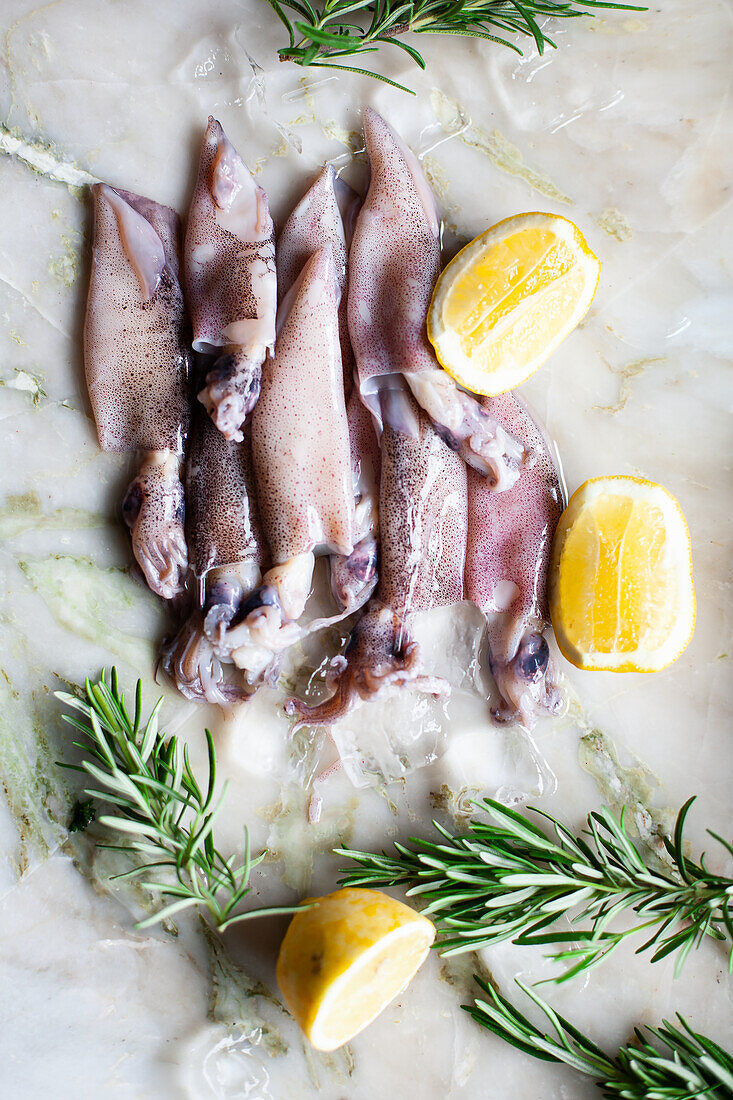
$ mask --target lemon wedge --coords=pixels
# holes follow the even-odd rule
[[[364,1029],[410,981],[426,957],[436,934],[432,923],[405,905],[378,891],[355,888],[345,888],[320,898],[305,901],[314,907],[297,912],[290,923],[280,949],[277,965],[277,980],[287,1006],[314,1047],[323,1051],[333,1050],[347,1042]]]
[[[458,253],[441,274],[435,288],[427,318],[428,334],[441,364],[455,380],[476,394],[495,395],[517,387],[532,375],[587,313],[599,282],[600,265],[577,226],[563,217],[546,213],[527,213],[508,218],[486,231]]]
[[[663,486],[635,477],[615,476],[589,479],[576,491],[560,519],[553,544],[550,578],[551,619],[559,647],[566,658],[578,668],[591,670],[651,672],[665,668],[681,654],[694,634],[695,602],[689,529],[679,503]]]

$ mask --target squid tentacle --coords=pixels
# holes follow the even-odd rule
[[[507,662],[492,655],[490,640],[489,663],[499,696],[498,701],[491,708],[492,717],[499,723],[518,722],[526,728],[531,728],[538,713],[560,714],[565,706],[565,697],[561,684],[561,677],[552,658],[546,638],[538,629],[528,628],[523,634],[515,653]]]
[[[440,368],[406,376],[406,380],[414,397],[433,420],[436,432],[471,467],[488,478],[489,485],[495,492],[503,492],[514,485],[524,467],[533,463],[533,455],[493,417],[482,406],[474,397],[456,387],[449,375]]]
[[[169,451],[146,453],[135,478],[128,487],[122,506],[123,517],[131,533],[133,553],[150,588],[165,600],[172,599],[183,591],[188,559],[184,528],[184,497],[180,474],[180,459]]]
[[[400,423],[408,416],[416,424],[416,436],[401,432],[386,415],[381,440],[380,521],[382,532],[382,553],[379,586],[365,613],[357,620],[343,656],[332,667],[325,683],[334,691],[332,697],[314,707],[295,699],[288,700],[288,710],[306,724],[334,723],[361,700],[369,699],[391,686],[407,685],[416,690],[443,697],[450,690],[446,680],[424,674],[418,644],[411,631],[412,618],[418,612],[451,603],[462,596],[466,537],[466,469],[463,463],[446,447],[406,390],[399,401]]]
[[[262,377],[262,364],[238,350],[226,352],[217,358],[206,376],[204,386],[198,395],[198,399],[204,407],[221,433],[228,439],[241,443],[244,437],[241,426],[256,404],[260,394]]]
[[[176,635],[162,646],[159,662],[184,697],[195,702],[206,702],[224,707],[228,707],[235,703],[246,701],[250,695],[244,688],[225,680],[222,662],[204,632],[204,617],[202,611],[196,610],[186,619]]]
[[[223,602],[208,611],[205,620],[207,636],[216,649],[243,670],[249,683],[260,683],[276,665],[279,654],[302,637],[305,632],[297,621],[302,613],[309,593],[313,566],[313,554],[305,554],[266,573],[259,585],[245,595],[234,605],[230,602]]]
[[[411,636],[405,623],[397,614],[374,600],[354,627],[344,654],[335,660],[326,677],[326,687],[333,689],[333,694],[321,703],[312,706],[293,696],[285,704],[286,714],[299,717],[296,727],[303,725],[331,724],[341,719],[360,701],[364,701],[389,687],[409,686],[415,690],[438,696],[445,695],[449,687],[444,680],[422,674],[418,644]]]
[[[331,591],[338,605],[349,614],[364,606],[373,593],[378,582],[378,542],[374,532],[370,532],[358,542],[349,556],[332,556],[330,560]]]

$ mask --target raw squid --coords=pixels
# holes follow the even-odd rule
[[[376,584],[378,510],[378,479],[379,459],[378,444],[372,418],[353,389],[353,359],[346,316],[347,250],[360,200],[354,191],[336,178],[331,165],[324,168],[291,214],[279,236],[277,245],[278,291],[283,298],[312,254],[320,248],[330,251],[341,294],[338,313],[339,335],[347,408],[353,489],[355,501],[354,551],[349,556],[334,554],[330,556],[331,588],[338,605],[349,613],[365,603]]]
[[[356,623],[344,655],[335,661],[326,679],[333,691],[332,697],[313,708],[294,698],[285,705],[289,714],[297,714],[303,724],[333,723],[346,714],[359,699],[367,699],[386,687],[406,685],[438,696],[447,692],[445,681],[422,674],[418,646],[410,632],[410,621],[415,613],[462,600],[466,537],[466,467],[457,454],[448,448],[406,391],[392,390],[382,409],[380,504],[381,558],[378,588],[364,615]],[[415,435],[403,432],[398,425],[408,419],[418,426]]]
[[[162,656],[163,665],[181,693],[191,699],[225,705],[248,696],[244,689],[225,681],[221,656],[209,638],[230,622],[259,583],[265,555],[265,545],[255,501],[250,438],[247,429],[242,443],[226,440],[199,404],[194,410],[186,466],[187,531],[190,557],[196,583],[193,610],[172,642],[165,645]]]
[[[355,547],[350,555],[331,554],[329,561],[332,593],[337,603],[348,614],[364,605],[377,584],[379,513],[380,452],[372,416],[362,402],[358,390],[353,388],[347,407],[351,460],[351,474],[355,506],[353,539]]]
[[[262,394],[252,416],[252,444],[259,504],[274,566],[231,623],[219,625],[209,637],[219,649],[228,652],[250,680],[260,674],[263,663],[301,637],[302,629],[298,624],[310,591],[316,551],[349,556],[354,548],[354,505],[347,420],[344,397],[338,325],[339,287],[330,250],[326,249],[314,253],[282,303],[276,354],[264,367]]]
[[[500,698],[493,717],[503,721],[517,720],[529,729],[542,711],[556,712],[563,706],[563,696],[544,633],[549,623],[546,586],[552,539],[563,505],[563,491],[548,441],[522,401],[511,393],[483,400],[488,413],[536,453],[536,463],[522,471],[514,487],[501,494],[491,493],[482,477],[468,470],[468,541],[465,578],[466,596],[486,615],[490,665]]]
[[[260,392],[262,364],[275,339],[276,287],[274,231],[267,199],[216,120],[210,117],[201,152],[197,181],[189,214],[185,243],[186,291],[193,322],[193,348],[200,353],[216,355],[199,398],[221,432],[229,439],[242,441],[242,423],[257,401]]]
[[[416,158],[375,111],[369,108],[364,111],[364,129],[371,174],[369,190],[357,220],[349,256],[350,278],[348,305],[349,329],[357,365],[361,395],[377,418],[380,414],[379,391],[394,388],[403,375],[419,405],[428,413],[437,431],[464,460],[487,477],[493,489],[502,491],[514,483],[526,458],[524,446],[499,425],[474,397],[459,389],[451,377],[439,367],[425,333],[427,310],[440,267],[439,223],[434,198]],[[417,430],[413,419],[401,426],[412,433]]]
[[[189,419],[187,334],[183,297],[179,283],[179,219],[174,210],[129,192],[96,183],[92,188],[94,219],[92,267],[84,330],[84,353],[87,382],[102,450],[139,454],[138,474],[128,487],[122,512],[131,532],[133,551],[151,589],[166,600],[181,593],[187,560],[184,530],[184,502],[181,474],[182,453]]]
[[[291,214],[280,233],[277,243],[278,297],[280,302],[294,283],[310,257],[319,249],[330,250],[341,295],[339,306],[339,332],[345,393],[348,399],[353,383],[354,360],[348,333],[347,310],[347,250],[352,234],[355,215],[361,199],[350,187],[337,179],[333,167],[326,165]]]

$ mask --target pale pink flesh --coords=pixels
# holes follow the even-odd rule
[[[94,224],[91,274],[84,329],[84,354],[87,382],[102,450],[137,453],[140,465],[124,499],[123,514],[131,532],[133,551],[150,588],[166,600],[181,592],[187,559],[183,523],[183,495],[180,466],[189,417],[188,386],[189,363],[183,295],[178,281],[180,220],[173,210],[137,195],[98,183],[92,189]]]
[[[551,446],[523,402],[512,393],[483,399],[488,412],[535,453],[533,466],[523,469],[515,485],[504,493],[492,493],[481,476],[468,470],[468,540],[465,577],[466,596],[487,615],[491,669],[501,697],[495,716],[518,721],[530,728],[539,713],[558,710],[562,703],[562,695],[544,635],[548,626],[547,583],[552,540],[563,505],[563,493]]]
[[[428,308],[441,265],[438,218],[435,202],[418,160],[378,114],[370,108],[364,111],[364,131],[371,172],[370,187],[356,223],[350,254],[348,320],[362,397],[378,419],[381,415],[379,393],[384,388],[394,388],[394,376],[404,376],[414,396],[433,421],[436,428],[463,459],[487,476],[495,489],[502,490],[514,482],[525,459],[524,449],[483,411],[475,398],[461,390],[439,366],[427,337],[426,324]]]
[[[334,187],[335,175],[333,168],[327,164],[321,171],[289,216],[277,239],[278,296],[279,302],[295,282],[311,256],[320,249],[330,251],[336,279],[342,294],[346,285],[347,255],[344,229]]]
[[[353,360],[346,319],[347,243],[342,217],[342,206],[351,224],[360,200],[356,193],[342,183],[337,196],[335,170],[329,165],[322,170],[289,217],[279,236],[277,244],[278,291],[282,302],[310,257],[320,249],[330,252],[341,295],[339,306],[339,331],[350,443],[352,479],[355,505],[354,549],[350,555],[332,554],[329,561],[333,593],[339,606],[350,613],[365,603],[376,583],[376,533],[378,502],[378,444],[372,419],[353,389]]]
[[[339,289],[331,256],[326,250],[317,252],[307,263],[294,288],[290,306],[280,328],[275,357],[266,364],[261,396],[252,418],[252,444],[260,508],[274,563],[279,564],[316,548],[349,554],[353,548],[353,499],[348,428],[342,382],[338,324]]]
[[[290,215],[279,235],[277,243],[278,301],[282,301],[313,254],[321,248],[330,251],[341,296],[339,307],[339,330],[345,391],[348,398],[352,387],[354,363],[348,332],[347,315],[347,243],[340,205],[336,191],[337,180],[332,166],[326,165]],[[351,192],[351,205],[359,201],[354,192],[343,184],[339,190]]]
[[[274,231],[266,197],[215,119],[210,118],[201,152],[198,176],[189,213],[184,251],[187,297],[193,323],[193,347],[204,354],[231,353],[226,370],[210,375],[199,397],[226,438],[241,440],[241,426],[259,394],[259,371],[268,351],[273,348],[275,337],[276,287]]]

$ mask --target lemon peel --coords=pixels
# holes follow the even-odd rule
[[[305,900],[308,906],[295,914],[283,939],[277,963],[277,979],[286,1004],[315,1049],[330,1051],[346,1043],[373,1021],[394,997],[404,989],[426,957],[435,936],[435,929],[431,922],[402,903],[379,891],[357,888],[345,888],[320,898]]]

